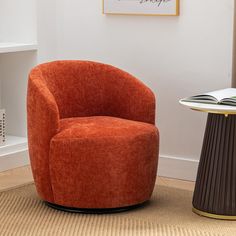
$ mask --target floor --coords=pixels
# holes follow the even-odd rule
[[[3,191],[9,189],[27,184],[33,182],[33,179],[30,166],[25,166],[20,168],[9,170],[4,172],[0,172],[0,191]],[[180,180],[167,178],[165,177],[157,177],[157,182],[159,185],[173,187],[188,190],[193,190],[194,188],[194,182]]]

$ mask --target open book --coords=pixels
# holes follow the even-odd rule
[[[234,88],[226,88],[228,89],[224,89],[206,93],[193,96],[187,98],[181,99],[181,101],[188,102],[206,103],[211,104],[218,104],[227,105],[236,106],[236,89]]]

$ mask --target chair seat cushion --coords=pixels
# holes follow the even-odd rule
[[[51,181],[54,198],[54,203],[68,207],[89,208],[105,208],[122,207],[141,203],[150,198],[155,183],[158,151],[158,131],[156,127],[150,124],[118,118],[102,116],[94,117],[69,118],[60,120],[60,131],[52,138],[50,146],[50,171]]]
[[[129,120],[114,117],[102,116],[96,116],[92,117],[70,118],[60,120],[60,132],[53,139],[70,139],[78,138],[76,139],[102,138],[106,138],[110,137],[115,138],[125,138],[131,136],[136,136],[148,134],[156,132],[156,126],[146,123]]]

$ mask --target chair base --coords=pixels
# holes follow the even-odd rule
[[[149,201],[146,201],[140,204],[133,205],[124,207],[114,208],[90,208],[79,208],[67,207],[55,204],[48,202],[45,201],[46,205],[53,208],[57,210],[73,213],[93,214],[105,214],[118,213],[127,211],[143,207],[147,205]]]

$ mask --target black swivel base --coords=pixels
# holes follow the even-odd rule
[[[84,208],[77,208],[67,207],[51,203],[47,202],[45,202],[47,205],[55,209],[67,212],[75,213],[92,214],[105,214],[118,213],[131,210],[142,207],[146,206],[148,203],[148,201],[145,202],[140,204],[125,207],[115,208],[101,208],[96,209]]]

